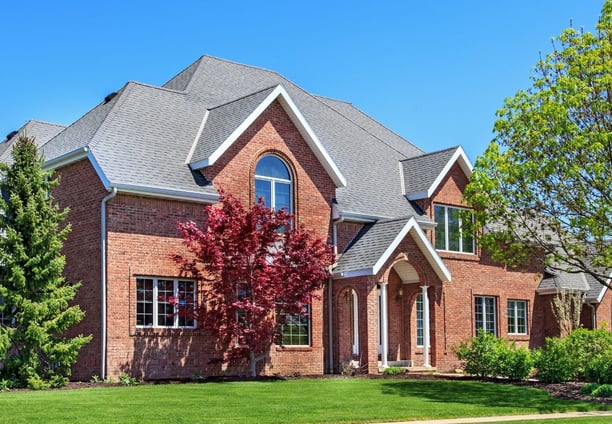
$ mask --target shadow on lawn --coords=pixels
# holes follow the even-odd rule
[[[599,407],[592,404],[587,405],[583,402],[562,400],[549,397],[545,391],[533,388],[516,386],[509,384],[504,384],[438,380],[434,381],[422,380],[411,380],[409,381],[391,381],[382,384],[382,393],[396,396],[422,398],[435,402],[471,404],[482,407],[508,408],[517,407],[530,409],[538,413],[565,412],[569,410],[584,411],[598,409],[607,409],[603,404]]]

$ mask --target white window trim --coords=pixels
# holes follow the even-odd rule
[[[477,334],[479,328],[476,324],[476,306],[478,301],[482,302],[481,303],[482,310],[482,314],[481,320],[485,328],[487,323],[486,316],[486,299],[493,299],[493,335],[496,336],[498,335],[498,323],[497,298],[494,296],[478,295],[474,297],[474,320],[475,330]]]
[[[292,179],[286,179],[280,178],[261,175],[255,173],[255,180],[262,180],[271,182],[270,186],[271,194],[270,192],[271,199],[269,199],[270,203],[270,209],[276,210],[276,183],[288,184],[290,189],[289,192],[290,202],[289,209],[288,213],[293,213],[294,209],[293,200],[293,192],[294,188]],[[291,172],[290,168],[284,160],[278,156],[273,154],[267,154],[258,159],[261,160],[266,157],[271,156],[276,158],[281,161],[286,168],[291,178]]]
[[[179,278],[181,279],[173,278],[154,277],[146,276],[137,276],[135,280],[144,279],[153,280],[153,312],[152,310],[153,321],[153,325],[136,325],[137,328],[149,328],[172,329],[192,329],[197,328],[197,321],[193,318],[193,325],[189,326],[179,326],[179,316],[176,312],[176,306],[175,309],[174,322],[172,326],[157,325],[159,299],[158,288],[158,280],[173,281],[173,296],[178,296],[179,282],[188,282],[194,284],[194,306],[197,301],[197,285],[195,280]],[[136,294],[136,314],[137,312],[138,298]]]
[[[508,335],[528,335],[528,320],[527,322],[528,314],[528,304],[526,300],[512,299],[508,299],[508,315],[510,315],[510,302],[513,302],[514,317],[513,330],[517,330],[519,326],[518,321],[519,317],[518,315],[518,311],[517,307],[518,303],[522,303],[524,306],[524,313],[523,317],[525,321],[525,332],[510,332],[508,328]]]
[[[461,250],[449,250],[449,240],[448,221],[449,223],[448,214],[448,210],[451,209],[466,211],[470,211],[470,209],[466,208],[459,207],[439,204],[434,204],[434,222],[435,220],[435,209],[439,207],[444,209],[444,228],[445,248],[441,249],[436,247],[436,250],[444,252],[464,254],[467,255],[475,255],[476,250],[475,245],[475,237],[472,237],[472,251],[470,252],[463,251],[463,224],[460,215],[459,218],[459,232],[460,230],[459,249]],[[435,244],[435,238],[434,240],[434,246]],[[472,216],[472,221],[473,219],[473,213]]]
[[[308,324],[307,323],[308,329],[308,340],[307,344],[289,344],[285,345],[283,342],[282,346],[289,348],[297,348],[312,347],[312,306],[310,303],[308,306],[307,318]],[[301,317],[307,314],[292,314],[281,311],[282,315],[291,316],[297,316]],[[281,340],[284,339],[284,326],[288,324],[281,324]]]
[[[424,311],[423,296],[420,292],[417,296],[415,300],[415,330],[416,346],[422,348],[424,345],[424,341],[425,337],[424,332]],[[418,326],[419,320],[418,316],[419,314],[418,306],[419,302],[419,297],[421,300],[421,324],[421,329],[422,333],[421,342],[420,344],[418,335],[419,325]]]

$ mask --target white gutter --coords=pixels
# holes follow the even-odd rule
[[[106,330],[107,320],[106,302],[107,292],[107,278],[106,274],[107,260],[107,233],[106,210],[106,205],[109,200],[116,196],[117,192],[117,188],[111,186],[110,193],[103,198],[101,204],[101,297],[101,322],[101,379],[106,379],[106,362],[107,334]]]

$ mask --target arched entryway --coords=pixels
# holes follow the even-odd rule
[[[379,298],[378,331],[380,366],[384,368],[395,365],[404,366],[419,366],[430,367],[429,337],[430,333],[430,318],[428,288],[427,283],[414,266],[405,259],[400,259],[391,265],[385,275],[385,279],[379,284],[378,293]]]
[[[359,363],[360,361],[360,344],[359,327],[359,300],[357,292],[353,287],[346,287],[339,293],[336,304],[337,305],[338,333],[338,348],[340,364],[348,365],[353,361]]]

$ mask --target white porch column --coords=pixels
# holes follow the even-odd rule
[[[429,312],[428,286],[421,286],[422,291],[423,303],[423,334],[424,338],[423,343],[423,347],[424,367],[431,367],[430,362],[429,348],[430,346],[430,310]]]
[[[388,305],[387,307],[388,299],[387,292],[388,282],[384,281],[380,284],[381,290],[380,294],[381,298],[381,303],[380,301],[381,309],[380,313],[381,317],[381,339],[382,345],[381,360],[383,369],[388,367]]]

